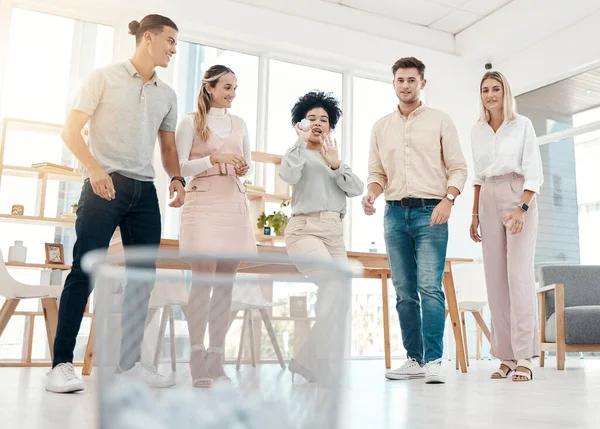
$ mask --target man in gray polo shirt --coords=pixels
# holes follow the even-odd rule
[[[57,332],[54,344],[53,370],[48,374],[46,390],[58,393],[64,393],[84,390],[83,382],[75,373],[72,363],[74,350],[85,307],[92,288],[87,275],[81,269],[81,258],[89,251],[107,248],[115,230],[119,226],[124,246],[137,245],[158,249],[161,235],[161,219],[156,189],[153,183],[155,174],[151,159],[157,137],[160,143],[162,162],[167,173],[172,177],[170,187],[171,198],[176,197],[169,205],[178,208],[184,203],[185,181],[180,175],[174,136],[177,118],[177,105],[175,92],[158,78],[155,70],[156,66],[166,67],[176,52],[177,26],[168,18],[158,15],[148,15],[140,22],[134,21],[129,24],[130,33],[136,37],[136,50],[131,60],[98,69],[86,80],[76,96],[62,134],[66,145],[81,163],[84,180],[77,213],[76,228],[77,239],[73,251],[73,263],[61,296]],[[121,354],[118,372],[138,376],[154,387],[169,387],[175,382],[139,364],[144,322],[152,285],[129,281],[125,288],[122,327]],[[82,140],[81,129],[90,120],[89,146]]]

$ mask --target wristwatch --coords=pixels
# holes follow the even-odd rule
[[[184,178],[180,176],[174,176],[171,178],[171,182],[174,182],[172,181],[177,180],[181,182],[184,188],[186,186],[186,182],[185,178]]]
[[[449,193],[447,194],[446,194],[445,198],[449,200],[453,205],[455,201],[455,199],[454,195],[453,195]]]
[[[527,212],[529,207],[527,204],[523,203],[522,203],[517,206],[517,207],[524,211],[525,212]]]

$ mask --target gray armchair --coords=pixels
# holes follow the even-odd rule
[[[544,367],[544,351],[555,351],[557,356],[557,369],[564,370],[566,352],[600,352],[600,266],[562,265],[541,266],[538,275],[538,279],[540,286],[538,290],[539,299],[541,346],[540,366]]]

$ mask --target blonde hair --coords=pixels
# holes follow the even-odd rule
[[[211,106],[211,99],[208,90],[208,86],[215,88],[220,78],[226,74],[230,73],[234,74],[232,70],[225,66],[221,65],[213,65],[204,74],[202,81],[202,85],[197,100],[197,109],[194,114],[196,131],[203,142],[207,142],[210,137],[211,133],[208,126],[207,117],[208,112]]]
[[[485,73],[480,82],[480,116],[479,121],[484,122],[489,122],[491,118],[489,110],[485,108],[481,92],[484,81],[488,79],[493,79],[499,82],[503,88],[503,119],[506,121],[510,121],[515,119],[517,114],[516,103],[515,99],[512,94],[510,86],[507,80],[502,73],[495,71],[490,71]]]

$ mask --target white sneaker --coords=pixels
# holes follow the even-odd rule
[[[174,386],[176,384],[174,379],[165,377],[159,373],[158,373],[156,369],[144,366],[137,362],[134,367],[126,371],[124,371],[119,368],[117,374],[118,377],[122,377],[124,379],[137,380],[141,380],[150,387],[157,388],[166,388]]]
[[[385,376],[387,379],[394,380],[407,380],[417,378],[423,378],[425,375],[425,370],[419,364],[415,359],[409,358],[402,366],[397,369],[387,372]]]
[[[442,360],[441,358],[434,361],[426,363],[425,366],[426,375],[425,376],[425,384],[441,384],[445,383],[445,377],[441,373],[441,368]]]
[[[48,380],[47,378],[46,390],[50,392],[59,393],[70,393],[84,390],[84,385],[81,379],[76,374],[72,363],[61,363],[47,373]]]

